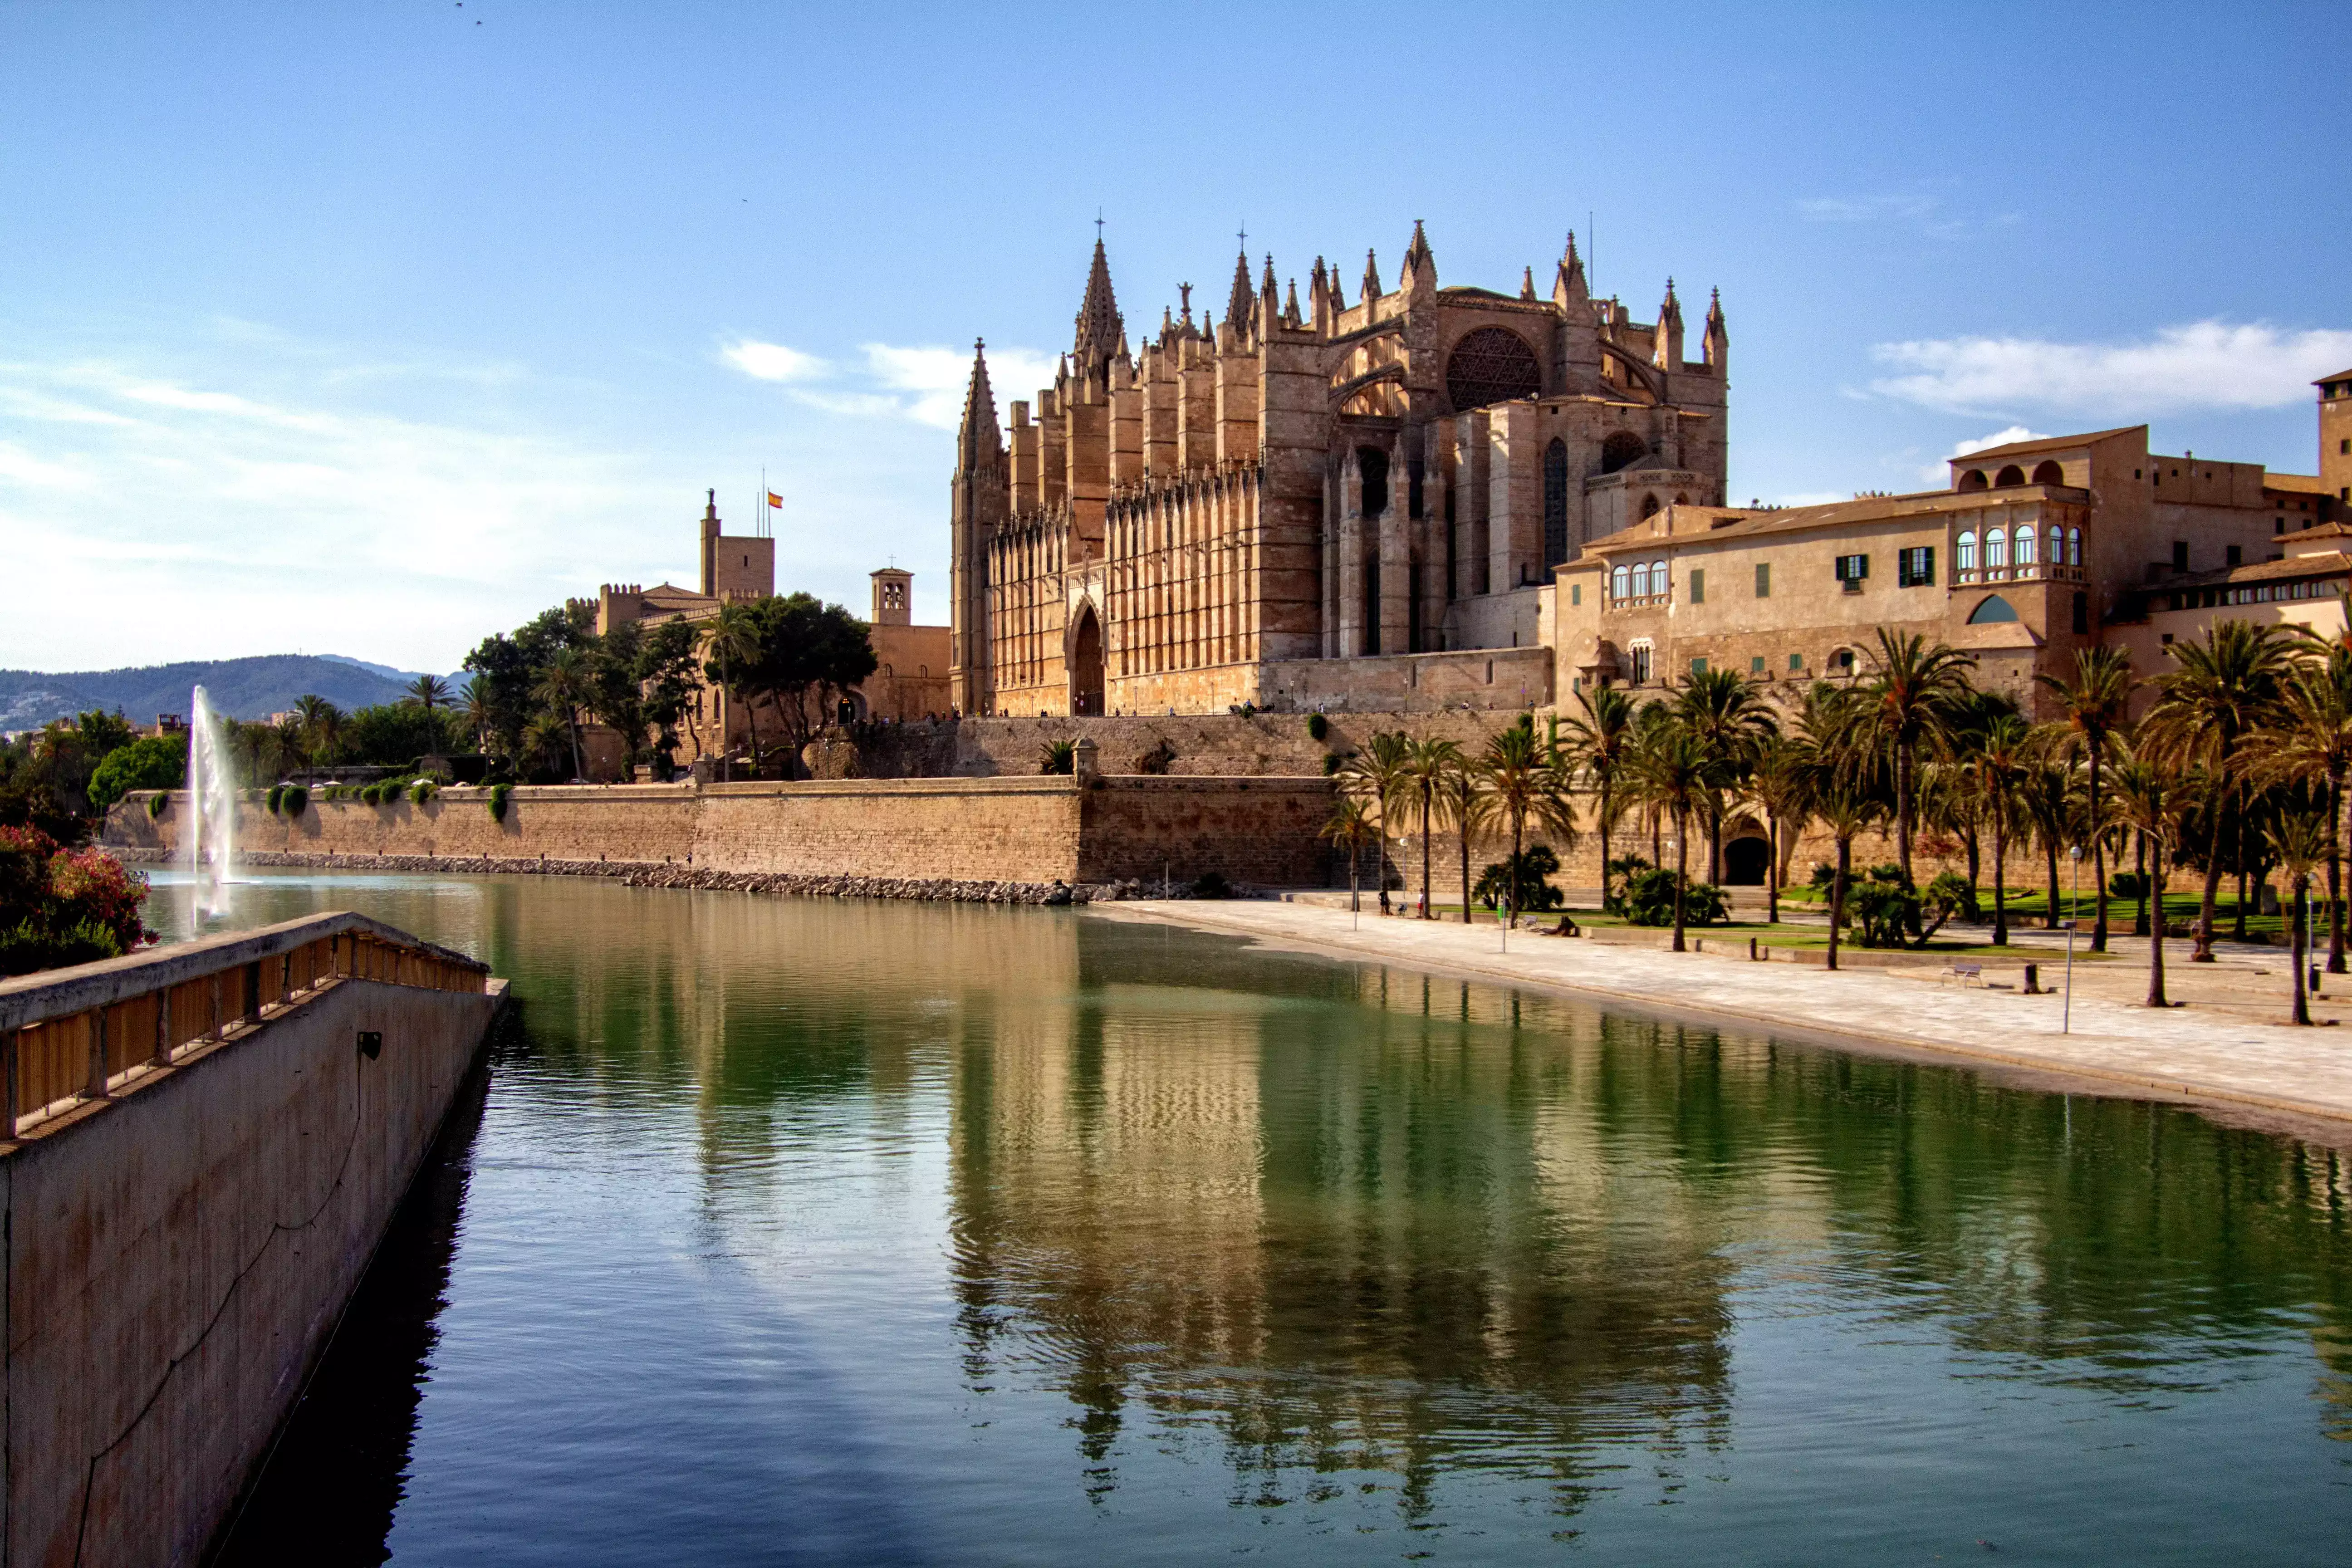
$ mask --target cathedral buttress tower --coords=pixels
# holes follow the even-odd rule
[[[958,438],[957,469],[951,483],[951,639],[950,668],[950,702],[966,717],[989,710],[991,691],[988,671],[987,561],[988,546],[1006,517],[1009,496],[1007,463],[984,357],[984,343],[975,341],[975,357]],[[1083,342],[1086,316],[1080,318]]]

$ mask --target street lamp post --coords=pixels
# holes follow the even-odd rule
[[[2080,844],[2069,847],[2069,855],[2072,865],[2073,892],[2067,925],[2067,955],[2064,996],[2062,1016],[2062,1034],[2071,1033],[2071,997],[2077,919],[2080,907],[2079,881],[2083,852]]]

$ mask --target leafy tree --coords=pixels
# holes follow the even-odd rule
[[[2292,995],[2292,1022],[2298,1026],[2309,1026],[2312,1022],[2305,992],[2305,956],[2307,938],[2303,896],[2312,883],[2311,871],[2326,855],[2330,834],[2320,812],[2305,808],[2285,811],[2268,829],[2268,839],[2287,876],[2291,900]]]
[[[2330,926],[2328,972],[2346,973],[2346,935],[2343,900],[2343,823],[2347,773],[2352,775],[2352,649],[2340,641],[2322,645],[2301,662],[2285,684],[2281,711],[2267,733],[2254,773],[2263,782],[2288,781],[2324,788],[2327,844],[2324,858]]]
[[[375,766],[409,767],[420,757],[460,749],[463,735],[457,731],[462,720],[447,709],[437,709],[405,700],[396,703],[370,706],[353,711],[342,722],[339,744],[342,755],[355,763]]]
[[[1993,835],[1994,909],[1992,940],[1996,945],[2007,945],[2010,936],[2006,901],[2005,864],[2010,833],[2019,822],[2021,789],[2033,766],[2032,729],[2019,715],[2008,714],[1996,719],[1984,731],[1982,742],[1969,764],[1969,782]]]
[[[407,695],[403,700],[415,702],[429,713],[437,707],[446,705],[449,699],[449,689],[446,682],[439,677],[427,674],[416,677],[405,689]]]
[[[1459,747],[1451,741],[1426,739],[1411,743],[1403,769],[1403,784],[1418,808],[1422,855],[1423,919],[1433,919],[1431,877],[1431,840],[1433,811],[1443,815],[1444,795],[1451,778],[1463,770],[1464,761]]]
[[[745,713],[751,750],[751,764],[754,776],[759,773],[761,751],[758,731],[758,697],[769,689],[768,678],[772,635],[770,629],[772,616],[762,606],[775,603],[772,598],[755,601],[734,600],[722,604],[712,623],[708,644],[709,661],[705,670],[709,680],[733,699]],[[722,751],[727,744],[723,726],[718,740]]]
[[[1495,909],[1498,901],[1514,914],[1531,910],[1539,912],[1558,909],[1565,902],[1563,894],[1548,880],[1561,867],[1557,854],[1547,845],[1538,844],[1516,853],[1507,861],[1492,863],[1484,868],[1470,895],[1487,910]]]
[[[1685,921],[1704,926],[1727,920],[1727,909],[1720,889],[1709,883],[1685,883],[1677,871],[1646,868],[1628,874],[1622,905],[1626,918],[1633,926],[1654,927],[1675,924],[1678,907]]]
[[[1379,831],[1380,857],[1378,889],[1381,913],[1388,913],[1389,845],[1395,817],[1408,810],[1412,788],[1410,774],[1412,742],[1400,731],[1373,733],[1362,752],[1343,763],[1337,775],[1342,792],[1363,801]]]
[[[168,790],[179,787],[184,778],[187,758],[187,742],[166,736],[142,738],[110,752],[94,771],[86,790],[92,805],[101,812],[135,789]]]
[[[1633,774],[1644,797],[1673,818],[1676,835],[1675,878],[1675,901],[1671,952],[1685,952],[1684,889],[1688,886],[1688,842],[1691,817],[1706,809],[1722,775],[1719,759],[1698,735],[1681,723],[1664,724],[1636,751]]]
[[[1510,863],[1518,864],[1530,819],[1560,847],[1572,847],[1577,830],[1570,790],[1572,773],[1555,732],[1539,742],[1527,719],[1491,736],[1476,764],[1479,787],[1489,813],[1510,826]]]
[[[661,622],[645,635],[637,655],[635,672],[642,687],[643,718],[653,732],[653,750],[668,763],[679,745],[677,728],[682,721],[694,731],[693,704],[697,689],[698,653],[701,632],[692,623],[681,620]],[[693,735],[699,750],[698,731]]]
[[[1636,742],[1635,707],[1629,694],[1613,686],[1576,691],[1577,712],[1562,723],[1563,758],[1574,779],[1594,791],[1600,858],[1604,868],[1603,909],[1611,908],[1606,868],[1611,861],[1611,836],[1625,809],[1625,777]]]
[[[1711,884],[1721,879],[1721,831],[1726,795],[1749,775],[1762,746],[1778,729],[1758,684],[1730,668],[1713,668],[1694,673],[1677,689],[1670,705],[1673,721],[1696,742],[1707,765],[1708,782],[1700,809],[1708,835],[1708,879]]]
[[[1349,870],[1351,911],[1360,911],[1360,849],[1376,840],[1380,831],[1362,797],[1342,795],[1335,800],[1333,812],[1319,831],[1319,836],[1346,851]]]
[[[532,693],[552,717],[561,719],[569,739],[573,780],[585,779],[585,766],[579,737],[579,720],[582,708],[593,699],[593,692],[588,658],[578,646],[565,646],[555,650],[541,668]]]
[[[1893,776],[1898,861],[1906,879],[1912,874],[1912,845],[1916,811],[1916,778],[1921,748],[1937,738],[1969,689],[1970,658],[1940,642],[1929,644],[1924,637],[1879,627],[1870,679],[1864,688],[1876,739],[1887,752]]]

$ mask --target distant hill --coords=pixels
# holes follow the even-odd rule
[[[374,673],[380,668],[323,656],[280,655],[99,671],[55,673],[0,669],[0,732],[26,730],[88,710],[120,710],[134,722],[152,723],[158,713],[187,714],[194,685],[203,684],[215,710],[252,721],[289,708],[306,692],[323,696],[345,710],[400,700],[406,681]]]

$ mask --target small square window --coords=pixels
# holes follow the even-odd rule
[[[1690,671],[1694,676],[1706,673],[1708,667],[1708,660],[1705,658],[1692,658],[1690,661]]]

